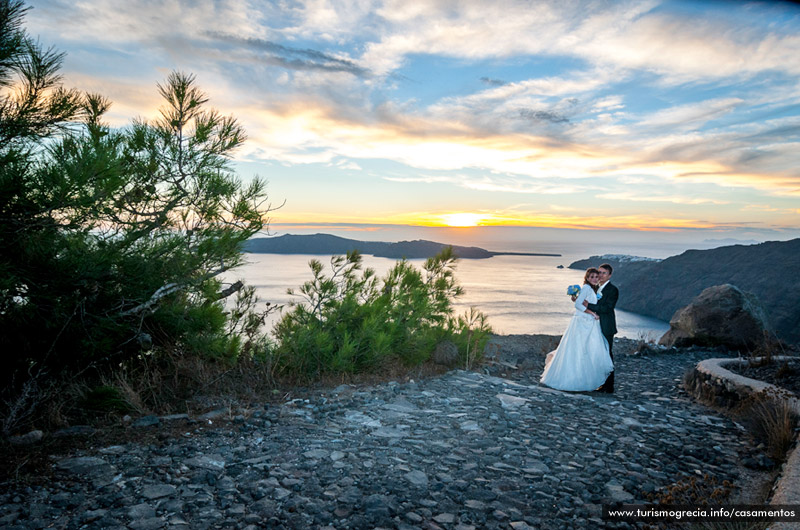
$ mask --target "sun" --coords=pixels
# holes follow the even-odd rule
[[[486,217],[480,214],[468,213],[454,213],[452,214],[446,214],[442,215],[442,220],[447,226],[454,227],[472,227],[477,226]]]

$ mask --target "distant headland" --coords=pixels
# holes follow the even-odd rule
[[[245,244],[243,251],[253,253],[296,254],[327,255],[342,254],[355,250],[363,254],[395,259],[424,259],[434,256],[446,247],[451,246],[456,256],[463,259],[485,259],[501,255],[536,256],[549,256],[558,257],[562,254],[490,251],[482,248],[451,245],[425,240],[404,241],[392,243],[388,242],[358,241],[328,234],[298,235],[287,234],[278,237],[256,238],[248,240]]]

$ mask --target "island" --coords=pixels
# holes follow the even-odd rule
[[[485,259],[501,255],[532,256],[561,256],[560,254],[492,251],[477,247],[458,246],[424,240],[392,242],[358,241],[328,234],[298,235],[288,234],[276,237],[265,237],[253,238],[245,242],[243,251],[253,253],[330,255],[341,254],[356,250],[363,254],[395,259],[424,259],[434,256],[448,246],[452,247],[455,255],[463,259]]]

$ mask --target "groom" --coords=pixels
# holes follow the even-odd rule
[[[600,321],[601,330],[608,343],[610,356],[613,362],[612,346],[613,348],[613,337],[617,333],[615,313],[614,309],[619,297],[619,293],[618,288],[609,281],[613,271],[612,265],[605,263],[598,267],[599,271],[598,303],[592,304],[585,301],[583,303],[588,309],[598,314]],[[596,390],[600,392],[614,393],[614,371],[612,371],[603,385]]]

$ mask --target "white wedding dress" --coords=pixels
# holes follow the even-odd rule
[[[592,391],[601,386],[613,369],[613,363],[610,357],[607,342],[602,334],[599,321],[585,311],[582,301],[586,300],[590,303],[597,303],[597,295],[589,284],[584,284],[575,303],[575,312],[556,350],[547,355],[546,363],[540,381],[548,387],[566,391]]]

